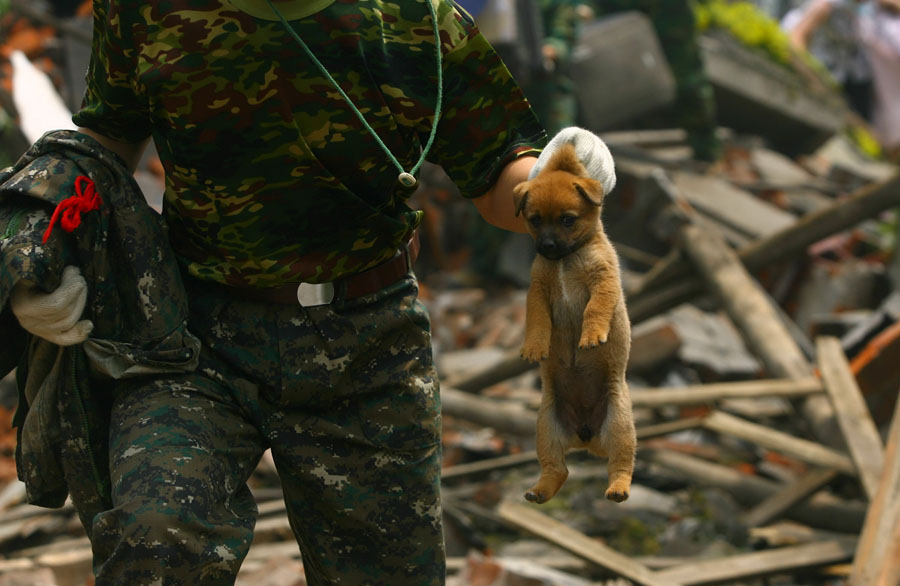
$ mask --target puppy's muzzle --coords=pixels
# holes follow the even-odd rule
[[[558,260],[571,253],[572,247],[554,238],[547,237],[539,240],[536,244],[538,254],[550,260]]]

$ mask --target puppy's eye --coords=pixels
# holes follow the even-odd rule
[[[529,217],[528,221],[532,226],[537,227],[541,225],[541,217],[537,215]]]
[[[560,222],[562,226],[566,227],[570,227],[574,226],[576,220],[576,216],[572,215],[564,215],[560,217]]]

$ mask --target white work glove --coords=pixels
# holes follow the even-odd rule
[[[78,267],[69,266],[64,269],[59,287],[51,293],[45,293],[36,286],[26,283],[20,283],[15,286],[10,296],[11,309],[22,327],[32,334],[61,346],[67,346],[82,343],[93,329],[93,323],[88,320],[80,320],[87,301],[87,284]]]
[[[544,149],[529,174],[529,179],[533,179],[557,150],[564,144],[569,143],[573,144],[577,156],[591,178],[601,183],[604,195],[609,194],[616,184],[616,178],[613,158],[608,148],[602,139],[593,133],[585,129],[577,127],[568,127],[559,131],[550,141]]]

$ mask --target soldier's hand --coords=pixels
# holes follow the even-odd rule
[[[62,346],[74,345],[83,342],[93,329],[93,322],[81,319],[87,300],[87,284],[78,267],[69,266],[64,269],[59,287],[51,293],[45,293],[34,285],[27,283],[19,283],[14,287],[10,297],[10,305],[21,326],[30,333]]]
[[[559,131],[550,141],[544,149],[529,174],[529,179],[533,179],[538,174],[545,164],[562,145],[569,143],[574,146],[576,154],[588,173],[590,177],[600,182],[603,188],[603,194],[607,195],[614,187],[616,183],[616,176],[613,158],[608,148],[602,139],[593,133],[585,129],[577,127],[568,127]]]

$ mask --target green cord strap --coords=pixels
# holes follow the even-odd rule
[[[315,56],[277,8],[272,4],[271,0],[266,0],[273,13],[278,17],[285,29],[297,42],[317,67],[339,93],[366,129],[400,172],[398,179],[405,187],[413,187],[416,183],[415,175],[423,163],[435,139],[438,122],[441,116],[441,112],[443,96],[442,69],[442,56],[439,29],[436,11],[433,4],[433,0],[425,0],[431,14],[435,41],[435,49],[437,69],[437,96],[434,119],[430,135],[418,161],[410,171],[406,172],[401,164],[384,143],[349,97],[342,89],[320,61]]]

